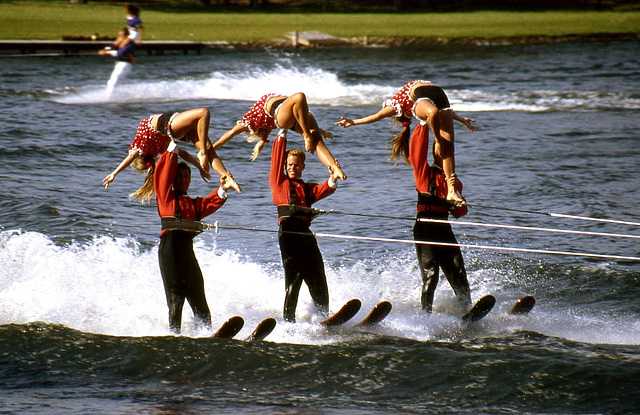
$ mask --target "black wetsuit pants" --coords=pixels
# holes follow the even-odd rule
[[[295,315],[301,283],[305,282],[308,287],[312,300],[321,313],[327,315],[329,307],[329,300],[328,289],[322,256],[318,247],[316,239],[311,232],[306,221],[295,218],[285,218],[281,221],[278,236],[285,277],[285,299],[283,316],[286,321],[295,321]]]
[[[162,234],[159,250],[159,263],[164,285],[167,302],[169,309],[169,322],[170,330],[175,333],[180,333],[181,329],[182,311],[185,299],[188,301],[198,322],[208,328],[211,328],[211,314],[205,297],[203,276],[193,250],[193,237],[190,233],[181,231],[169,231]]]
[[[421,298],[422,309],[428,312],[432,312],[433,297],[439,281],[439,268],[441,268],[462,307],[467,308],[471,305],[470,289],[460,248],[456,246],[445,246],[421,244],[416,244],[417,255],[423,283]],[[458,244],[450,224],[422,222],[416,221],[414,227],[414,240],[421,241],[441,242]],[[430,216],[434,219],[447,219],[447,216]]]

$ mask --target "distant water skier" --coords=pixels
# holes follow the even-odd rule
[[[129,31],[129,36],[136,44],[140,45],[142,42],[142,36],[144,29],[142,21],[140,17],[140,9],[138,6],[131,4],[127,4],[125,7],[126,19],[127,27]]]
[[[133,64],[135,60],[134,54],[136,47],[136,43],[130,38],[128,29],[125,27],[120,30],[117,37],[112,46],[106,48],[98,52],[101,55],[115,56],[116,60],[115,66],[107,83],[106,93],[109,98],[112,94],[116,85],[124,79],[131,72]]]

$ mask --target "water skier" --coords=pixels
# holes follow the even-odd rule
[[[134,139],[129,148],[129,153],[115,170],[103,179],[103,185],[106,189],[119,173],[133,163],[135,168],[141,172],[146,172],[145,182],[141,188],[130,196],[139,199],[144,203],[149,201],[153,194],[153,184],[154,164],[156,156],[164,152],[171,141],[182,141],[194,143],[199,152],[197,158],[184,150],[178,150],[179,156],[199,169],[201,175],[205,181],[210,178],[209,171],[210,164],[221,177],[226,176],[230,184],[237,192],[241,193],[241,189],[231,174],[225,167],[222,161],[218,156],[210,141],[208,134],[210,119],[210,111],[206,108],[198,108],[178,113],[172,112],[154,115],[142,120],[139,125]]]
[[[103,49],[98,52],[101,55],[106,55],[115,57],[117,60],[111,75],[107,83],[107,96],[111,96],[117,83],[126,77],[131,72],[133,64],[135,60],[134,54],[136,47],[135,42],[130,38],[128,29],[125,27],[120,30],[117,37],[112,46]]]
[[[129,38],[139,45],[142,43],[142,36],[144,29],[142,21],[140,17],[140,9],[138,6],[131,4],[127,4],[125,7],[126,19],[127,27],[129,31]]]
[[[478,129],[470,124],[475,120],[458,116],[450,107],[448,98],[443,89],[430,82],[417,80],[405,84],[398,93],[391,98],[384,101],[382,109],[374,114],[354,120],[343,116],[336,124],[345,128],[355,125],[371,123],[390,117],[395,117],[402,125],[402,131],[392,139],[392,159],[396,161],[401,152],[406,156],[410,138],[410,125],[413,117],[419,120],[422,126],[428,125],[434,135],[435,141],[433,150],[434,158],[442,161],[438,163],[443,169],[447,183],[447,190],[446,199],[460,203],[464,202],[463,198],[456,192],[456,181],[454,151],[454,120],[463,123],[471,132]],[[416,128],[414,134],[427,134],[427,129]]]
[[[253,151],[252,160],[255,160],[266,143],[270,132],[277,128],[295,131],[303,136],[306,150],[311,153],[317,151],[318,157],[324,165],[328,167],[331,172],[336,172],[341,179],[345,180],[347,177],[325,144],[322,138],[330,138],[334,137],[330,132],[320,129],[315,118],[309,110],[305,93],[300,92],[289,96],[281,95],[273,93],[264,95],[258,100],[235,126],[224,134],[212,145],[216,150],[240,133],[250,133],[249,142],[259,140]]]
[[[286,321],[294,322],[299,292],[303,281],[307,284],[312,300],[321,313],[326,316],[329,310],[329,300],[328,289],[322,256],[315,237],[309,227],[314,215],[311,205],[317,201],[333,194],[337,186],[337,181],[341,176],[338,168],[332,171],[329,179],[322,184],[306,183],[301,179],[305,164],[305,153],[299,149],[286,151],[286,131],[281,131],[275,139],[272,149],[270,177],[270,184],[274,205],[278,206],[279,230],[278,239],[285,276],[285,298],[283,316]]]
[[[458,244],[450,224],[446,223],[423,222],[419,219],[430,219],[447,220],[450,212],[456,219],[466,214],[468,210],[467,205],[453,203],[447,199],[449,183],[441,167],[442,160],[434,156],[434,165],[429,165],[427,158],[429,150],[429,139],[428,130],[423,125],[419,125],[410,140],[410,144],[401,151],[409,151],[403,154],[413,168],[416,190],[418,191],[417,216],[413,229],[414,240]],[[468,310],[471,304],[470,289],[461,251],[458,246],[444,246],[424,244],[416,244],[416,251],[422,279],[421,305],[423,310],[430,313],[432,309],[434,294],[439,281],[439,269],[441,268],[447,280],[453,289],[461,310]],[[462,194],[462,181],[456,180],[456,192],[464,200]],[[464,119],[465,126],[473,120]]]
[[[175,143],[171,142],[156,164],[156,172],[153,183],[156,196],[158,213],[162,220],[161,239],[158,252],[160,269],[162,275],[169,312],[169,326],[171,331],[177,334],[181,332],[182,311],[185,299],[189,302],[198,323],[211,329],[211,314],[205,297],[203,276],[193,249],[193,238],[198,234],[196,222],[218,210],[227,200],[227,190],[233,187],[229,176],[220,177],[221,186],[205,197],[190,198],[187,194],[191,180],[191,170],[185,162],[178,163],[177,148]]]

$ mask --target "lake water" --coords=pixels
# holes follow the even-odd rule
[[[640,105],[640,61],[637,41],[614,43],[572,43],[552,45],[441,46],[410,48],[321,48],[310,50],[222,49],[201,55],[139,56],[132,73],[109,100],[104,91],[114,62],[104,57],[0,58],[0,343],[0,413],[268,413],[272,414],[503,413],[634,413],[640,408],[640,251],[639,247]],[[318,237],[327,270],[332,311],[352,297],[364,302],[356,322],[379,300],[391,300],[394,309],[383,323],[366,333],[350,327],[331,332],[321,328],[305,287],[301,290],[297,325],[281,321],[284,285],[276,234],[277,222],[268,187],[269,148],[253,163],[248,160],[252,147],[239,136],[219,153],[244,188],[244,194],[231,193],[226,205],[207,220],[221,225],[219,233],[208,231],[197,238],[196,253],[204,273],[206,293],[216,327],[232,315],[243,315],[247,324],[238,337],[243,339],[260,320],[271,315],[279,320],[275,331],[262,343],[216,340],[194,327],[191,311],[185,306],[183,336],[171,336],[157,258],[159,223],[154,204],[143,206],[126,197],[141,185],[143,177],[128,169],[105,191],[100,182],[124,157],[140,120],[150,114],[207,106],[212,112],[210,135],[214,141],[240,118],[254,101],[266,92],[292,93],[304,90],[319,124],[336,134],[329,146],[349,176],[336,193],[315,206],[337,212],[315,219],[312,229],[329,237]],[[474,301],[489,292],[497,298],[496,307],[485,319],[467,326],[449,313],[454,295],[445,280],[440,282],[432,316],[420,312],[420,276],[411,239],[416,196],[410,167],[386,162],[393,125],[387,121],[344,130],[333,125],[342,115],[354,118],[375,112],[386,98],[412,79],[429,79],[445,88],[457,113],[477,119],[478,133],[456,126],[456,163],[471,210],[454,229],[463,248]],[[528,316],[513,317],[506,310],[523,295],[535,295],[538,304]],[[315,156],[307,158],[306,180],[324,181],[327,172]],[[190,194],[203,196],[214,188],[194,176]],[[608,222],[564,218],[549,213],[620,221]],[[478,223],[536,228],[540,230],[483,226]],[[301,138],[293,134],[289,145],[303,146]]]

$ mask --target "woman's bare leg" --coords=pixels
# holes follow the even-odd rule
[[[231,174],[226,168],[213,147],[208,135],[210,120],[210,111],[206,108],[199,108],[186,111],[178,114],[173,120],[170,127],[173,136],[177,138],[186,135],[188,140],[192,142],[198,150],[198,159],[204,171],[209,172],[209,164],[220,176],[232,181],[232,186],[237,192],[241,193],[241,188],[237,183]]]
[[[458,194],[456,190],[457,186],[457,176],[455,172],[454,142],[453,111],[450,109],[445,109],[438,112],[438,116],[434,117],[439,119],[440,135],[440,140],[439,144],[442,157],[442,167],[446,177],[448,190],[446,199],[455,202],[465,202]]]
[[[211,161],[211,165],[216,172],[222,177],[224,177],[227,181],[231,180],[231,187],[239,193],[242,193],[242,190],[240,186],[236,181],[231,172],[227,170],[222,161],[213,147],[210,141],[207,141],[205,145],[205,149],[204,153],[207,155],[207,159]],[[203,150],[199,147],[201,143],[195,143],[196,147],[200,150],[199,155]]]
[[[455,202],[461,202],[465,201],[456,193],[456,183],[457,177],[455,171],[454,142],[453,111],[449,108],[440,110],[427,100],[420,100],[415,109],[415,114],[419,119],[426,120],[434,136],[434,161],[441,161],[448,187],[446,199]]]
[[[315,118],[312,114],[309,113],[309,126],[319,160],[326,166],[327,166],[330,172],[337,172],[339,176],[342,180],[346,180],[347,178],[346,174],[342,171],[341,167],[326,145],[323,140],[324,137],[333,138],[332,134],[320,128],[319,127]],[[298,126],[295,131],[302,134],[300,125]]]
[[[310,124],[310,115],[307,100],[304,93],[300,92],[288,97],[281,105],[278,111],[277,118],[278,125],[282,128],[290,129],[296,122],[300,128],[300,133],[303,137],[305,141],[305,149],[312,154],[314,153],[317,139],[313,137],[314,128]]]
[[[179,113],[173,120],[170,127],[172,135],[176,138],[178,138],[188,134],[190,139],[196,146],[199,150],[198,157],[202,167],[205,171],[209,172],[209,161],[213,165],[212,159],[208,157],[207,151],[202,150],[211,146],[210,140],[208,135],[210,120],[210,111],[206,108],[198,108]]]

